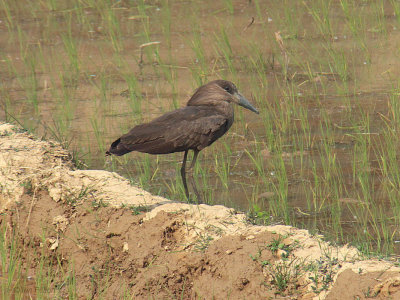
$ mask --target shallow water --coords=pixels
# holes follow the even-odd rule
[[[244,210],[256,207],[268,211],[266,219],[274,222],[285,221],[325,233],[341,241],[362,240],[363,232],[370,232],[369,241],[382,250],[393,247],[398,239],[397,184],[395,169],[385,173],[383,163],[395,152],[399,144],[396,139],[384,138],[387,133],[397,131],[399,60],[400,27],[397,1],[283,1],[123,1],[112,3],[105,1],[54,1],[35,3],[28,1],[5,1],[0,4],[0,94],[2,108],[0,118],[20,123],[40,135],[60,140],[90,168],[104,168],[121,173],[152,192],[176,199],[184,200],[179,171],[183,153],[158,156],[133,153],[111,162],[105,160],[104,152],[112,141],[138,123],[151,120],[165,112],[184,105],[197,86],[212,79],[225,78],[235,82],[242,93],[262,111],[259,116],[238,107],[234,125],[226,136],[200,153],[196,174],[198,187],[207,202],[224,204]],[[283,49],[275,37],[278,30],[283,42]],[[383,153],[391,147],[395,149],[388,154]],[[259,163],[260,170],[251,157]]]

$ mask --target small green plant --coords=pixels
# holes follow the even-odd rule
[[[199,233],[198,236],[197,240],[194,243],[194,251],[197,252],[203,252],[208,248],[210,244],[213,239],[212,237],[206,234]]]
[[[90,195],[94,192],[95,192],[95,189],[91,186],[82,186],[80,190],[78,191],[67,191],[68,194],[65,197],[65,202],[68,204],[72,206],[76,206],[80,204]]]
[[[371,287],[368,287],[366,291],[363,291],[363,293],[366,299],[367,298],[375,298],[377,297],[379,292],[373,292],[375,291],[371,290]]]
[[[2,223],[0,234],[0,247],[1,265],[2,279],[0,283],[2,299],[13,299],[12,295],[18,295],[23,294],[23,292],[25,281],[23,278],[22,269],[22,262],[20,258],[20,253],[21,249],[18,248],[17,241],[16,237],[14,232],[7,232],[6,227]]]
[[[93,201],[92,199],[91,206],[95,209],[96,209],[104,207],[108,207],[109,205],[110,204],[106,202],[101,199],[97,200],[98,199],[94,199]]]
[[[268,225],[272,223],[272,216],[266,211],[262,209],[259,205],[255,204],[253,204],[252,208],[247,212],[246,217],[247,222],[248,222],[255,225],[260,224],[264,225]]]
[[[330,287],[333,280],[334,274],[336,273],[337,269],[340,265],[338,259],[335,257],[331,257],[329,254],[325,253],[324,257],[320,258],[320,259],[308,264],[304,268],[304,270],[313,273],[308,277],[312,283],[311,287],[314,292],[318,294],[326,290]]]
[[[273,238],[273,239],[267,246],[273,254],[276,254],[280,249],[282,252],[281,256],[283,259],[287,259],[292,251],[297,247],[298,247],[298,242],[294,242],[289,244],[285,243],[284,240],[289,237],[287,235],[281,236],[283,235],[279,235],[277,238]]]
[[[148,212],[152,209],[151,208],[150,206],[142,205],[127,205],[123,204],[122,207],[125,208],[129,209],[131,211],[132,215],[139,215],[143,213]]]
[[[271,282],[276,288],[278,293],[284,295],[287,291],[289,294],[291,290],[296,290],[299,284],[299,280],[304,273],[303,266],[304,268],[304,261],[297,259],[293,259],[291,260],[287,260],[279,261],[273,264],[269,264],[265,266],[269,271],[271,278]]]
[[[28,180],[22,183],[21,182],[21,186],[24,188],[24,192],[28,195],[33,195],[33,188],[31,180]]]

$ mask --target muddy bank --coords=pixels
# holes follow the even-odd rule
[[[53,277],[46,291],[40,289],[37,284],[31,284],[25,293],[36,296],[41,293],[49,293],[63,297],[69,293],[66,277],[75,279],[76,294],[80,298],[92,298],[117,299],[128,295],[138,299],[262,299],[288,297],[294,299],[348,299],[374,297],[378,299],[400,298],[400,269],[390,262],[373,259],[366,260],[352,247],[334,247],[306,231],[287,226],[256,226],[248,223],[245,215],[223,206],[193,205],[178,203],[152,195],[132,185],[118,174],[99,170],[74,170],[68,153],[55,143],[38,140],[10,124],[0,124],[0,143],[1,223],[9,238],[13,231],[21,249],[23,265],[27,278],[38,283],[38,273],[44,257]]]

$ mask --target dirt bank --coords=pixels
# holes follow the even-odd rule
[[[77,298],[92,299],[116,299],[131,296],[135,299],[255,299],[281,298],[300,299],[364,299],[370,297],[381,299],[400,299],[400,268],[389,262],[376,259],[363,259],[355,249],[350,247],[334,247],[322,241],[321,237],[309,235],[307,231],[287,226],[256,226],[248,223],[244,214],[222,206],[194,205],[178,203],[150,194],[132,185],[118,174],[97,170],[74,170],[68,153],[55,143],[38,140],[10,124],[0,124],[0,193],[1,221],[6,237],[14,236],[20,245],[24,274],[32,283],[26,285],[26,296],[37,297],[41,292],[62,297],[70,295],[71,277]],[[52,277],[46,289],[42,289],[38,279],[43,266],[44,256],[49,271],[45,274]],[[7,275],[1,274],[2,280]]]

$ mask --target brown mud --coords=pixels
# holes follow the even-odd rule
[[[336,247],[323,241],[321,236],[312,236],[306,231],[287,226],[256,226],[247,222],[246,215],[222,206],[194,205],[174,202],[148,193],[130,185],[128,181],[111,172],[90,170],[74,170],[67,152],[55,143],[41,141],[9,124],[0,124],[0,139],[1,225],[7,238],[14,236],[20,250],[24,276],[28,279],[24,298],[64,298],[71,294],[69,287],[73,286],[78,299],[180,299],[374,299],[400,299],[400,269],[389,261],[363,258],[352,246]],[[43,281],[43,265],[49,278],[47,289],[42,289],[38,283]],[[3,281],[7,274],[0,274]]]

